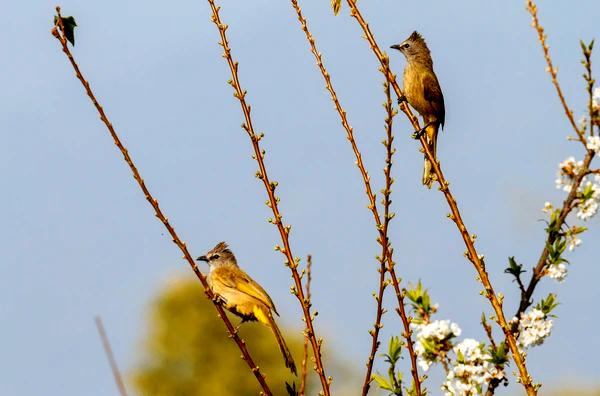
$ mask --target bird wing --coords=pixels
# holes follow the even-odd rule
[[[430,104],[435,110],[436,115],[441,124],[443,129],[445,118],[445,108],[443,95],[438,81],[436,77],[433,73],[425,73],[422,80],[422,84],[424,92],[424,97]]]
[[[240,269],[235,273],[232,271],[227,271],[222,274],[221,278],[224,284],[241,292],[259,300],[273,310],[278,315],[279,315],[272,300],[265,290],[245,272]]]

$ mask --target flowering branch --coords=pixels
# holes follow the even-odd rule
[[[518,348],[516,340],[505,317],[502,306],[503,296],[495,293],[486,270],[483,257],[478,254],[474,244],[474,237],[468,231],[461,216],[457,203],[449,189],[449,185],[444,176],[440,164],[433,154],[431,148],[427,142],[425,136],[421,135],[419,139],[425,154],[432,165],[433,170],[437,176],[437,180],[450,208],[451,212],[448,216],[456,225],[462,237],[467,249],[465,255],[475,268],[478,275],[478,279],[483,285],[485,290],[481,293],[490,301],[495,313],[495,319],[505,335],[519,372],[520,381],[529,395],[536,395],[537,391],[529,374],[525,363],[525,359]],[[386,77],[399,98],[404,96],[391,70],[385,68],[387,56],[380,49],[367,23],[361,14],[355,0],[346,0],[351,10],[351,16],[355,18],[363,30],[364,38],[368,41],[373,52],[380,62]],[[400,108],[405,114],[416,132],[421,130],[419,123],[406,103],[402,102]]]
[[[250,115],[251,109],[245,100],[246,92],[241,87],[238,75],[238,63],[232,59],[230,47],[226,35],[227,25],[222,23],[219,14],[220,7],[216,6],[215,0],[208,0],[212,13],[212,20],[219,30],[220,38],[220,44],[224,51],[223,56],[229,65],[231,76],[229,83],[234,89],[234,96],[239,100],[245,120],[242,127],[247,133],[251,141],[254,152],[253,158],[257,161],[259,168],[256,175],[263,183],[268,195],[267,205],[271,208],[274,218],[269,220],[277,227],[284,247],[276,245],[276,249],[286,256],[286,265],[290,269],[295,285],[292,289],[292,293],[297,297],[303,310],[304,320],[306,324],[306,335],[309,339],[312,347],[315,364],[315,370],[318,374],[320,379],[324,396],[329,396],[330,392],[329,388],[332,378],[326,377],[321,355],[322,339],[317,339],[313,324],[313,316],[310,312],[311,304],[305,296],[300,275],[297,269],[299,260],[292,255],[289,237],[291,226],[282,224],[282,216],[278,207],[279,198],[274,194],[278,183],[274,181],[270,181],[264,161],[265,151],[261,148],[259,143],[265,134],[256,135]]]
[[[120,372],[112,351],[112,349],[103,324],[101,317],[95,316],[95,321],[100,338],[112,372],[118,389],[121,396],[127,396],[126,389]]]
[[[539,41],[543,51],[549,73],[567,117],[578,135],[580,141],[586,151],[583,161],[576,163],[574,157],[562,162],[560,166],[557,187],[569,192],[560,209],[552,210],[551,206],[547,208],[551,213],[551,218],[547,228],[547,237],[542,252],[534,269],[530,280],[526,288],[521,287],[521,299],[515,317],[520,318],[533,302],[531,299],[538,283],[547,274],[550,267],[564,261],[560,256],[566,245],[565,238],[584,230],[584,228],[573,228],[563,231],[568,215],[576,208],[590,202],[591,206],[585,214],[585,205],[580,211],[581,217],[586,219],[595,213],[597,206],[594,195],[594,186],[588,181],[591,194],[588,198],[582,188],[588,174],[596,174],[596,170],[590,170],[590,165],[600,147],[595,147],[598,137],[594,136],[594,127],[598,122],[598,108],[594,99],[594,79],[592,78],[591,57],[593,42],[588,46],[581,44],[584,55],[584,64],[586,71],[585,78],[589,97],[588,108],[590,121],[589,138],[585,138],[585,123],[581,129],[575,124],[572,112],[569,108],[563,95],[557,77],[557,72],[553,65],[546,40],[546,36],[537,16],[537,5],[531,0],[527,0],[526,5],[528,10],[532,17],[532,25],[537,31]],[[514,331],[518,332],[516,325]]]
[[[122,143],[120,139],[95,96],[88,83],[82,74],[77,63],[72,55],[68,46],[63,23],[63,19],[60,13],[60,7],[56,7],[58,29],[56,25],[52,30],[53,36],[60,41],[63,51],[69,60],[75,72],[76,76],[82,84],[88,96],[94,105],[102,121],[106,126],[113,139],[115,144],[122,154],[125,161],[128,165],[136,182],[142,191],[146,199],[155,211],[155,215],[163,224],[171,236],[172,240],[183,253],[183,257],[188,263],[202,284],[206,295],[212,301],[218,313],[218,317],[224,322],[230,337],[235,341],[242,353],[242,357],[246,362],[262,387],[262,393],[268,396],[272,394],[266,382],[265,378],[253,360],[247,348],[244,340],[240,338],[236,330],[226,315],[222,307],[218,304],[215,296],[209,286],[205,275],[200,271],[188,250],[186,244],[179,237],[171,224],[160,208],[159,203],[152,195],[146,186],[128,151]]]
[[[362,176],[369,203],[368,207],[371,211],[373,215],[379,235],[378,242],[382,247],[384,253],[380,256],[387,261],[387,266],[386,270],[390,275],[398,303],[397,311],[401,318],[404,330],[403,336],[406,340],[411,362],[411,372],[412,374],[417,396],[421,396],[421,381],[419,377],[413,343],[411,336],[410,321],[405,311],[404,299],[394,267],[393,257],[393,250],[389,245],[387,237],[383,232],[384,227],[377,208],[375,195],[372,191],[370,182],[370,178],[362,160],[362,156],[354,138],[353,128],[351,127],[347,118],[347,114],[341,105],[331,81],[331,77],[324,65],[321,54],[318,50],[316,46],[315,40],[307,26],[307,20],[303,15],[297,0],[291,0],[292,5],[296,12],[303,31],[310,46],[310,50],[314,57],[325,82],[326,88],[330,94],[331,98],[338,113],[342,124],[347,134],[347,138],[350,143],[356,158],[356,164]],[[381,66],[389,73],[389,66],[387,62]],[[368,382],[363,389],[363,395],[365,395],[369,388]],[[385,221],[389,220],[394,215],[388,213]]]
[[[307,372],[308,352],[308,348],[309,340],[305,333],[303,348],[303,356],[301,368],[299,396],[304,396],[305,392],[308,370]],[[305,273],[307,278],[306,279],[306,299],[310,305],[311,301],[311,291],[312,269],[312,255],[309,254],[307,257],[307,264]]]

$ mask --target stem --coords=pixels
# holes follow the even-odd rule
[[[307,371],[308,354],[308,350],[309,338],[305,335],[304,339],[303,350],[303,357],[301,369],[301,379],[299,391],[299,396],[304,396],[305,392],[308,370]],[[306,276],[307,276],[306,287],[306,298],[310,306],[311,302],[311,291],[312,269],[312,255],[309,254],[307,257]]]
[[[353,130],[348,121],[346,112],[341,105],[336,92],[331,82],[331,77],[324,65],[321,54],[316,47],[315,40],[307,26],[307,20],[303,15],[297,0],[290,0],[296,12],[303,31],[310,46],[310,50],[314,57],[325,82],[326,88],[330,94],[331,98],[340,117],[342,125],[346,131],[348,140],[356,157],[356,164],[362,176],[369,203],[368,207],[372,212],[379,235],[377,240],[384,250],[387,263],[387,267],[386,271],[390,274],[391,280],[398,303],[397,311],[401,318],[403,325],[404,331],[402,335],[406,340],[411,362],[411,373],[415,382],[416,396],[422,396],[421,381],[418,374],[418,370],[416,354],[414,351],[414,344],[411,337],[410,320],[406,313],[404,301],[404,296],[400,288],[398,279],[394,268],[393,255],[393,251],[388,245],[387,239],[383,234],[383,225],[376,204],[376,199],[371,187],[369,175],[363,163],[361,153],[354,138]],[[389,69],[386,64],[382,64],[389,74]]]
[[[95,316],[95,321],[102,344],[106,355],[118,389],[121,396],[127,396],[126,389],[120,372],[113,354],[112,349],[103,324],[101,317]]]
[[[451,211],[450,218],[456,225],[467,248],[465,255],[473,265],[485,290],[482,294],[488,299],[496,314],[496,320],[505,335],[514,360],[519,372],[520,380],[528,395],[536,395],[537,391],[529,374],[525,363],[525,359],[519,350],[514,335],[511,331],[504,314],[501,300],[496,294],[489,279],[482,256],[479,256],[475,247],[473,238],[469,233],[462,219],[457,203],[449,189],[449,185],[444,176],[440,164],[434,156],[424,136],[420,136],[420,142],[424,152],[430,162],[437,177],[440,188],[444,195]],[[368,25],[362,16],[356,4],[356,0],[346,0],[351,10],[351,16],[355,18],[363,30],[364,35],[376,57],[380,61],[383,71],[398,97],[404,96],[396,80],[395,76],[389,68],[385,68],[387,61],[387,56],[380,49]],[[421,131],[418,121],[406,103],[402,102],[400,108],[405,114],[411,123],[415,131]]]
[[[384,89],[386,100],[384,107],[386,111],[386,117],[385,121],[386,131],[386,139],[384,142],[386,149],[386,157],[384,170],[385,182],[385,186],[382,192],[384,196],[382,202],[384,209],[383,235],[384,241],[382,248],[382,252],[379,258],[380,266],[379,271],[379,287],[377,297],[376,318],[373,328],[370,332],[372,339],[371,350],[366,364],[367,368],[361,394],[364,396],[368,393],[372,379],[372,372],[375,355],[380,345],[379,336],[380,330],[383,326],[381,320],[384,313],[382,303],[387,282],[385,282],[387,249],[391,249],[388,237],[388,229],[389,223],[393,216],[390,213],[390,209],[391,201],[390,197],[393,180],[391,177],[392,158],[395,151],[393,147],[393,118],[396,114],[392,104],[389,82],[385,80],[384,84]]]
[[[578,128],[574,118],[573,113],[566,102],[557,78],[557,69],[553,67],[552,60],[549,53],[549,48],[546,43],[546,36],[544,32],[544,28],[540,25],[537,15],[537,7],[533,0],[526,0],[526,7],[532,17],[532,25],[536,30],[538,34],[538,39],[541,45],[547,65],[547,70],[551,76],[552,82],[556,89],[557,93],[566,115],[572,127],[577,134],[581,142],[585,145],[586,140],[582,131]]]
[[[94,105],[99,114],[100,118],[107,128],[114,141],[115,144],[122,154],[125,161],[128,165],[136,182],[142,191],[146,199],[155,211],[155,215],[163,224],[171,236],[172,240],[183,253],[183,257],[188,263],[202,284],[206,295],[214,304],[219,316],[226,326],[229,337],[235,341],[242,353],[242,358],[246,361],[262,388],[262,393],[268,396],[272,394],[266,382],[265,378],[253,360],[247,348],[244,340],[240,338],[236,330],[226,315],[224,310],[217,302],[214,294],[208,284],[205,275],[200,271],[188,250],[186,244],[179,237],[167,218],[163,213],[158,202],[152,195],[146,186],[128,151],[122,143],[120,139],[106,115],[102,107],[97,100],[89,84],[84,77],[70,51],[64,33],[64,28],[60,11],[60,7],[56,7],[60,32],[55,26],[52,30],[52,34],[60,41],[63,51],[68,58],[78,78],[82,84],[88,96]]]
[[[316,364],[315,371],[319,374],[324,396],[330,396],[329,388],[331,379],[326,377],[322,360],[321,351],[322,339],[317,339],[314,331],[313,318],[310,312],[310,304],[305,297],[300,275],[297,269],[298,264],[292,253],[289,238],[291,226],[282,224],[282,216],[278,207],[278,199],[275,195],[276,182],[270,182],[264,161],[264,152],[261,148],[259,142],[263,137],[255,133],[250,115],[251,110],[245,99],[246,93],[241,87],[238,75],[238,63],[232,59],[231,51],[226,34],[227,25],[222,23],[219,14],[220,7],[216,6],[215,0],[208,0],[212,13],[212,20],[219,30],[220,36],[220,44],[224,49],[223,57],[227,60],[231,73],[230,83],[235,91],[234,96],[239,100],[245,120],[241,127],[247,132],[254,150],[254,158],[260,166],[256,176],[263,181],[269,200],[268,205],[272,210],[274,218],[271,222],[277,226],[283,245],[279,250],[285,255],[287,260],[286,264],[290,269],[295,285],[292,291],[299,301],[303,311],[304,319],[306,323],[306,334],[311,344]]]

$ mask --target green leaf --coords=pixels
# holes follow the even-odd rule
[[[556,294],[551,293],[545,298],[547,299],[543,299],[534,307],[537,309],[541,310],[545,315],[549,315],[552,310],[557,307],[559,303],[558,302],[556,298]]]
[[[378,373],[377,373],[372,376],[372,380],[374,380],[378,385],[381,389],[387,390],[393,392],[394,392],[394,390],[393,386],[389,383],[385,377]]]
[[[509,266],[506,268],[504,272],[512,275],[516,278],[520,276],[520,274],[521,274],[527,271],[523,270],[523,266],[522,264],[518,264],[515,259],[513,255],[512,257],[508,257],[509,262]]]
[[[75,44],[74,29],[77,25],[74,16],[69,16],[67,17],[62,17],[62,23],[64,31],[64,34],[67,40],[74,46]],[[59,26],[58,16],[54,16],[54,25]]]
[[[499,367],[504,366],[508,361],[508,349],[506,343],[502,342],[495,348],[491,345],[489,346],[488,351],[490,358],[488,362],[492,363],[494,366]]]

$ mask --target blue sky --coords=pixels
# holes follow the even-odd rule
[[[3,71],[0,75],[0,128],[3,140],[0,168],[3,177],[0,278],[1,355],[0,395],[97,395],[116,394],[92,319],[97,313],[103,317],[120,365],[127,371],[139,357],[147,309],[153,295],[174,275],[193,276],[139,191],[50,32],[55,1],[10,2],[3,7],[7,17],[0,26]],[[245,269],[264,285],[278,305],[285,324],[301,329],[300,310],[289,290],[291,280],[281,255],[272,249],[280,237],[269,222],[263,187],[254,177],[255,168],[238,103],[234,100],[207,2],[185,0],[169,7],[158,1],[135,2],[66,0],[62,4],[64,15],[75,15],[78,23],[74,55],[162,207],[195,256],[204,252],[221,240],[228,241]],[[429,43],[446,101],[446,128],[439,139],[439,156],[470,231],[476,233],[494,285],[507,296],[505,305],[511,314],[517,301],[516,287],[502,271],[509,255],[531,267],[543,248],[542,206],[546,200],[559,204],[564,195],[553,187],[557,163],[570,155],[582,157],[581,148],[565,139],[570,130],[545,69],[542,54],[523,2],[439,2],[363,1],[361,7],[383,49],[419,29]],[[376,234],[354,158],[289,3],[260,0],[250,2],[222,1],[222,14],[253,113],[254,126],[265,133],[266,162],[272,178],[278,181],[284,221],[293,225],[291,240],[295,256],[314,255],[314,304],[320,313],[315,324],[328,345],[362,370],[370,344],[367,332],[374,318],[372,293],[376,287]],[[441,193],[420,186],[422,159],[406,118],[397,116],[392,233],[398,271],[405,283],[422,280],[441,307],[437,318],[458,321],[465,337],[484,338],[478,322],[482,310],[489,312],[455,226],[446,219],[447,205]],[[593,218],[580,248],[567,258],[573,263],[565,284],[544,279],[535,297],[556,291],[561,303],[551,339],[529,353],[528,362],[534,378],[550,386],[573,382],[595,385],[600,377],[600,366],[591,352],[600,350],[597,279],[600,275],[597,259],[600,224]],[[301,4],[354,130],[375,187],[383,184],[383,96],[377,63],[346,7],[334,18],[326,0]],[[586,107],[578,40],[598,36],[599,2],[542,2],[538,5],[565,94],[578,119]],[[400,321],[390,312],[385,317],[383,340],[400,331]],[[391,53],[391,65],[399,75],[405,62],[399,53]]]

